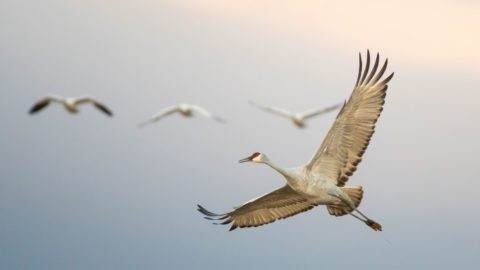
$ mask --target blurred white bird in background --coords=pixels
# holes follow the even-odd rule
[[[304,128],[306,125],[305,121],[316,116],[322,115],[335,110],[340,107],[341,107],[342,103],[337,104],[329,107],[323,108],[318,108],[299,113],[294,113],[284,109],[280,108],[261,105],[253,101],[250,101],[250,104],[264,111],[277,115],[288,118],[299,128]]]
[[[224,123],[227,122],[223,119],[214,115],[205,109],[197,105],[187,104],[180,104],[176,105],[167,107],[161,111],[152,116],[151,118],[144,122],[139,124],[138,126],[141,127],[158,121],[165,117],[174,113],[178,113],[185,117],[192,117],[196,113],[208,118],[212,119],[218,122]]]
[[[232,224],[230,229],[259,226],[273,222],[278,219],[286,218],[308,210],[318,205],[326,205],[329,213],[335,216],[341,216],[349,214],[360,220],[377,232],[382,230],[381,225],[364,215],[358,208],[363,196],[363,190],[361,186],[344,186],[348,179],[357,168],[374,132],[376,122],[383,108],[388,82],[393,78],[393,73],[383,80],[379,82],[387,67],[388,61],[387,59],[378,73],[379,56],[378,53],[373,68],[369,73],[370,61],[370,55],[367,50],[366,68],[362,70],[362,59],[359,55],[359,70],[356,84],[348,101],[343,106],[336,118],[333,125],[319,148],[307,164],[296,168],[284,169],[274,164],[266,155],[257,152],[239,162],[245,162],[264,163],[280,173],[287,181],[286,185],[274,191],[252,200],[226,214],[214,214],[198,204],[198,210],[211,220],[220,220],[222,224]]]
[[[109,109],[104,105],[98,101],[93,98],[88,96],[82,97],[75,97],[65,98],[55,95],[48,95],[40,100],[36,103],[32,107],[29,112],[30,114],[34,114],[40,111],[45,108],[51,103],[57,103],[63,105],[66,110],[71,113],[74,114],[78,113],[78,105],[86,104],[90,103],[94,105],[98,109],[107,115],[111,117],[113,114],[110,109]]]

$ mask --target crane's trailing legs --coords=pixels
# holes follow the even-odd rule
[[[363,222],[368,226],[372,228],[373,230],[378,231],[382,231],[382,227],[381,224],[380,224],[375,221],[370,219],[364,215],[359,211],[356,208],[355,211],[359,213],[361,216],[365,218],[365,219],[362,218],[358,216],[353,213],[350,213],[350,215],[351,215],[359,220]]]
[[[382,225],[374,220],[369,218],[357,209],[351,200],[341,197],[343,196],[333,195],[339,199],[351,210],[350,215],[361,221],[371,228],[375,231],[381,231],[382,229]],[[356,212],[359,213],[361,217],[357,216],[352,212]]]
[[[345,206],[351,210],[349,214],[361,221],[371,228],[376,231],[382,231],[382,225],[373,220],[369,218],[365,215],[359,210],[357,208],[350,198],[344,193],[339,193],[341,194],[330,194],[339,199],[345,204]],[[356,212],[361,215],[359,216],[357,215],[352,212]]]

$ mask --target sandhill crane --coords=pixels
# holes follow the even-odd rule
[[[187,104],[177,104],[179,105],[170,106],[165,108],[161,111],[151,117],[151,118],[144,122],[139,124],[138,126],[141,127],[158,121],[166,116],[170,115],[177,112],[178,113],[185,117],[192,117],[194,113],[199,113],[205,117],[210,118],[224,124],[225,120],[221,118],[214,115],[202,107],[197,105]]]
[[[330,112],[335,110],[343,104],[341,103],[328,107],[324,108],[318,108],[303,112],[298,113],[294,113],[284,109],[276,107],[272,107],[261,105],[253,101],[250,101],[250,104],[262,110],[270,113],[288,118],[299,128],[304,128],[306,125],[305,121],[316,116]]]
[[[362,70],[362,58],[359,54],[359,69],[357,81],[348,102],[345,102],[323,142],[309,162],[302,166],[290,169],[285,169],[276,165],[264,154],[257,152],[239,162],[265,163],[282,175],[288,181],[286,185],[260,197],[249,201],[230,212],[221,215],[215,214],[198,205],[198,210],[211,220],[218,220],[223,224],[232,224],[230,230],[240,227],[255,227],[273,222],[278,219],[286,218],[308,210],[318,205],[326,205],[329,213],[335,216],[341,216],[349,214],[360,220],[377,232],[382,230],[381,225],[366,216],[357,209],[363,196],[362,186],[344,186],[348,179],[357,168],[374,132],[375,124],[382,110],[386,95],[387,83],[393,78],[393,73],[383,80],[379,82],[387,67],[388,61],[387,59],[378,73],[379,56],[378,53],[373,68],[369,73],[370,59],[370,54],[367,50],[366,68]]]
[[[40,100],[36,103],[32,107],[29,112],[30,114],[34,114],[38,112],[46,107],[51,103],[57,103],[62,104],[67,111],[73,114],[78,113],[78,105],[90,103],[94,105],[98,109],[104,113],[109,116],[113,116],[113,113],[104,105],[93,98],[88,96],[83,97],[69,98],[65,98],[55,95],[48,95]]]

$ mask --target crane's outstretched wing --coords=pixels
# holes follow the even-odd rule
[[[51,103],[49,102],[54,102],[63,103],[63,99],[61,97],[53,95],[50,95],[43,98],[33,105],[29,112],[31,114],[37,113],[38,112],[46,107]]]
[[[208,118],[210,118],[222,123],[225,123],[226,121],[224,119],[214,115],[202,107],[201,107],[197,105],[191,105],[192,110]]]
[[[275,107],[264,106],[252,101],[249,102],[249,103],[254,106],[264,111],[281,116],[289,118],[293,117],[294,114],[291,112],[284,109],[279,108]]]
[[[387,83],[392,79],[393,73],[383,80],[379,82],[385,71],[388,63],[388,58],[377,74],[379,55],[377,54],[374,66],[369,74],[370,56],[369,52],[367,52],[366,68],[362,71],[362,59],[360,54],[359,59],[359,71],[355,87],[348,101],[344,105],[340,111],[334,123],[320,147],[307,165],[307,169],[316,174],[321,175],[323,179],[331,179],[337,186],[343,186],[356,169],[361,160],[364,153],[374,132],[376,122],[382,110],[385,99],[387,87]]]
[[[91,103],[98,109],[110,117],[114,115],[113,114],[110,109],[109,109],[104,105],[98,101],[91,97],[83,97],[75,100],[75,104],[80,104]]]
[[[229,231],[236,229],[238,227],[242,228],[247,227],[255,227],[271,223],[279,219],[283,219],[308,210],[318,205],[299,194],[287,185],[285,186],[265,195],[250,201],[230,212],[225,214],[215,214],[198,205],[198,211],[205,215],[205,218],[211,220],[219,220],[224,225],[233,223]]]
[[[158,121],[164,117],[172,114],[178,111],[178,106],[170,106],[165,108],[161,111],[152,116],[151,118],[144,122],[139,124],[138,126],[141,127]]]
[[[343,103],[341,103],[328,107],[320,109],[316,109],[303,113],[303,117],[304,119],[308,119],[318,115],[324,114],[335,110],[343,105]]]

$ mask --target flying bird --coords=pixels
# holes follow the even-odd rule
[[[346,183],[359,164],[373,134],[377,120],[382,110],[386,95],[387,83],[393,78],[393,73],[380,82],[388,63],[388,58],[378,72],[379,57],[378,53],[372,69],[370,72],[370,54],[367,50],[366,66],[362,70],[362,58],[359,54],[359,70],[357,80],[351,96],[344,104],[322,144],[307,164],[295,168],[285,169],[276,165],[264,154],[257,152],[238,162],[249,162],[266,164],[282,175],[286,180],[286,185],[260,197],[249,201],[230,212],[223,214],[214,214],[198,204],[198,210],[210,220],[216,220],[222,224],[232,224],[230,230],[246,227],[256,227],[289,217],[311,209],[319,205],[325,205],[329,213],[334,216],[343,216],[349,214],[361,221],[376,231],[382,231],[382,226],[362,213],[358,208],[363,196],[362,186],[345,186]]]
[[[78,113],[78,105],[90,103],[98,109],[104,113],[109,116],[113,116],[113,113],[104,105],[98,101],[91,97],[87,96],[83,97],[69,98],[65,98],[55,95],[48,95],[40,100],[36,103],[32,107],[29,112],[30,114],[34,114],[40,111],[45,108],[51,103],[57,103],[63,105],[66,110],[71,113],[74,114]]]
[[[250,104],[264,111],[277,115],[288,118],[299,128],[304,128],[306,125],[305,121],[316,116],[324,114],[333,111],[342,106],[342,103],[337,104],[329,107],[323,108],[318,108],[303,112],[298,113],[294,113],[284,109],[275,107],[264,106],[250,100]]]
[[[174,113],[179,113],[185,117],[192,117],[195,112],[205,117],[210,118],[218,122],[225,123],[225,120],[221,118],[214,115],[202,107],[197,105],[187,104],[177,104],[179,105],[170,106],[165,108],[161,111],[152,116],[151,118],[144,122],[139,124],[139,128],[144,126],[158,121],[165,117]]]

